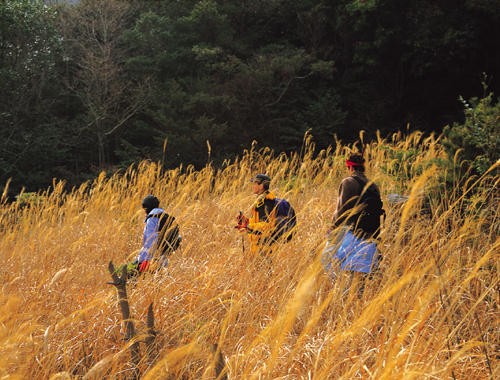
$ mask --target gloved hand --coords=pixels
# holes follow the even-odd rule
[[[139,266],[139,272],[142,273],[146,271],[147,271],[147,270],[149,266],[149,262],[147,261],[143,261]]]
[[[239,226],[241,224],[247,225],[249,220],[249,219],[242,214],[240,213],[236,218],[238,222]]]
[[[249,219],[246,217],[241,213],[236,217],[236,218],[238,222],[238,225],[234,227],[237,228],[239,232],[243,230],[246,230],[248,226]]]
[[[248,225],[246,224],[240,224],[234,227],[238,229],[238,232],[241,232],[247,229],[248,227]]]

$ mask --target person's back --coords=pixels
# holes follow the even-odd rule
[[[344,225],[349,227],[354,230],[356,234],[365,238],[377,237],[380,225],[380,218],[376,217],[382,215],[377,212],[382,210],[382,204],[380,198],[380,191],[377,185],[369,180],[363,172],[356,171],[351,175],[343,180],[339,189],[339,196],[336,210],[332,219],[333,220],[332,227],[337,228]],[[366,215],[371,212],[374,215]]]

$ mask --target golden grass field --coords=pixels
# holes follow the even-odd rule
[[[355,291],[344,293],[343,280],[334,284],[321,269],[320,258],[335,205],[339,183],[346,175],[344,159],[352,147],[339,145],[314,157],[311,142],[306,135],[302,151],[292,155],[274,155],[267,150],[252,150],[216,171],[209,165],[199,172],[186,168],[162,172],[157,164],[145,162],[110,178],[103,174],[97,180],[65,194],[57,181],[39,204],[24,208],[2,200],[0,218],[0,379],[125,379],[131,377],[130,350],[123,338],[122,317],[107,265],[111,261],[116,265],[134,260],[141,246],[144,214],[140,199],[152,192],[162,201],[161,206],[178,219],[183,237],[182,249],[171,257],[168,270],[146,277],[127,289],[138,340],[145,329],[147,309],[152,302],[157,330],[155,360],[149,364],[141,342],[140,374],[142,379],[216,379],[210,346],[218,342],[227,367],[222,376],[237,379],[500,379],[499,280],[499,199],[488,192],[463,197],[463,189],[491,185],[495,178],[472,178],[466,183],[456,181],[455,190],[441,190],[441,201],[432,203],[432,214],[420,213],[422,192],[438,191],[437,181],[444,173],[429,164],[423,173],[402,183],[380,169],[392,165],[384,145],[398,152],[419,148],[413,166],[445,156],[434,136],[424,139],[419,133],[405,137],[397,136],[368,144],[367,175],[378,183],[384,197],[397,192],[411,197],[403,206],[384,205],[387,213],[380,245],[383,257],[381,273],[368,283],[361,300]],[[273,179],[271,190],[290,201],[297,213],[300,231],[293,241],[276,249],[270,271],[249,253],[248,244],[234,228],[239,210],[248,214],[254,199],[248,182],[257,173],[268,173]],[[464,208],[477,212],[458,213]]]

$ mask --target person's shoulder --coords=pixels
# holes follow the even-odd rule
[[[276,197],[274,193],[270,192],[269,192],[263,200],[263,204],[265,205],[266,209],[271,209],[275,207],[276,201]]]
[[[349,176],[345,178],[341,181],[341,186],[351,185],[358,184],[359,184],[357,180],[352,176]]]
[[[370,186],[374,186],[373,187],[380,195],[380,190],[377,184],[372,180],[365,175],[365,173],[360,173],[357,175],[354,176],[357,177],[361,180],[366,184],[370,184]]]
[[[273,200],[273,201],[277,198],[275,194],[272,191],[268,192],[268,193],[265,198],[267,200]]]
[[[165,213],[164,209],[159,208],[155,208],[148,214],[147,219],[154,218],[158,218],[162,217]]]
[[[354,178],[355,176],[353,175],[351,176],[346,177],[341,181],[344,182],[350,182],[355,183],[355,182],[357,183],[356,179]]]

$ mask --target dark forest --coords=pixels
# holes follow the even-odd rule
[[[470,160],[480,157],[483,166],[498,158],[499,129],[497,95],[500,85],[500,3],[496,0],[269,0],[208,1],[174,0],[147,1],[85,0],[72,4],[22,0],[0,2],[0,186],[11,195],[50,187],[55,177],[74,187],[103,171],[114,172],[146,159],[161,163],[165,169],[193,166],[198,169],[211,162],[215,167],[242,154],[245,149],[268,147],[276,152],[299,151],[306,131],[312,135],[318,151],[341,140],[352,144],[364,130],[364,139],[385,138],[398,131],[440,134],[451,154],[462,148]]]

